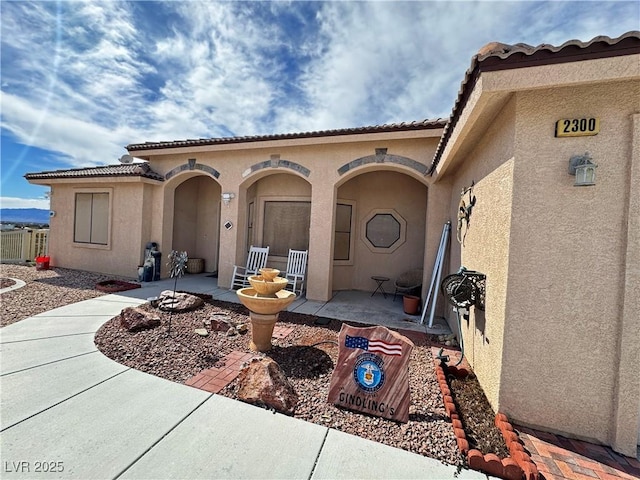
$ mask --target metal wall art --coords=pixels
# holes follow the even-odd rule
[[[476,182],[472,180],[471,186],[463,188],[459,205],[457,227],[457,239],[463,246],[470,223],[470,219],[472,212],[472,210],[476,203],[476,198],[473,192],[473,188]]]

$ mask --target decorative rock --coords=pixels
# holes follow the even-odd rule
[[[227,336],[233,336],[237,335],[238,332],[236,331],[235,327],[231,327],[227,330],[226,335]]]
[[[209,336],[207,335],[209,334],[208,331],[206,329],[202,328],[203,329],[195,329],[194,332],[195,333],[203,337]]]
[[[182,312],[194,310],[202,306],[204,302],[202,298],[182,292],[176,292],[169,290],[164,290],[159,297],[159,309],[166,311]]]
[[[237,326],[236,329],[239,334],[243,334],[247,332],[248,330],[248,325],[246,324],[241,324]]]
[[[161,323],[160,317],[154,313],[148,312],[137,307],[128,307],[123,309],[119,315],[121,325],[129,331],[133,332],[148,329],[154,328],[160,325]]]
[[[229,316],[223,315],[213,314],[210,319],[210,323],[212,330],[217,331],[227,331],[231,328],[235,328],[235,327]]]
[[[273,359],[266,358],[254,358],[242,368],[238,376],[238,398],[248,403],[270,407],[279,412],[289,415],[294,413],[298,400],[298,396],[278,364]]]

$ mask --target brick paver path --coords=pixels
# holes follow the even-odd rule
[[[640,462],[634,458],[626,457],[615,453],[611,448],[571,439],[549,433],[518,426],[515,426],[521,440],[529,452],[539,471],[540,477],[549,480],[614,480],[621,479],[634,480],[640,478]]]
[[[255,356],[256,354],[237,351],[234,351],[219,360],[213,368],[207,369],[186,380],[185,384],[197,388],[213,393],[217,393],[231,383],[238,375],[243,364]],[[275,325],[272,338],[282,339],[288,336],[296,328],[293,326]]]

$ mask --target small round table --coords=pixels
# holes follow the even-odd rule
[[[371,276],[372,281],[373,280],[377,283],[377,287],[376,288],[373,292],[371,296],[374,296],[376,292],[381,292],[384,298],[386,298],[386,293],[383,287],[384,283],[390,280],[390,278],[382,276]]]

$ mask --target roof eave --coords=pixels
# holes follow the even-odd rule
[[[442,130],[447,122],[444,118],[417,123],[412,123],[383,127],[367,127],[339,130],[297,133],[244,137],[189,139],[185,140],[159,142],[149,142],[134,144],[130,144],[125,147],[129,152],[135,152],[139,158],[146,158],[137,154],[140,152],[147,152],[153,150],[161,150],[185,148],[220,146],[239,144],[249,145],[254,144],[264,144],[268,142],[289,142],[298,140],[341,137],[399,133],[403,132],[432,131]]]
[[[427,174],[433,176],[447,148],[449,141],[458,127],[458,123],[470,97],[471,96],[482,73],[494,72],[504,70],[575,62],[640,54],[640,32],[635,31],[626,33],[615,39],[599,36],[585,43],[574,40],[566,42],[559,47],[544,45],[538,47],[516,48],[512,51],[502,54],[490,53],[474,56],[463,81],[451,115],[449,123],[445,126],[441,140],[437,148]]]

